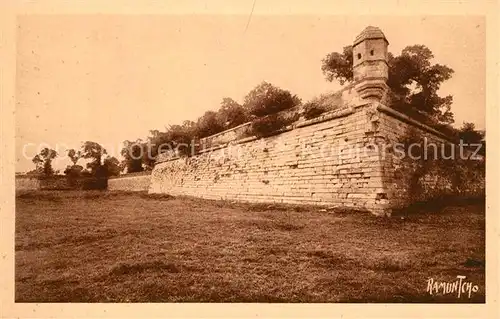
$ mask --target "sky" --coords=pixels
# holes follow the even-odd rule
[[[340,84],[326,81],[321,71],[321,60],[331,51],[341,52],[368,25],[381,27],[389,42],[389,51],[397,55],[406,45],[425,44],[434,54],[434,63],[446,64],[455,71],[452,78],[443,84],[439,94],[454,96],[453,110],[457,127],[465,121],[475,123],[478,129],[485,129],[485,71],[485,19],[478,16],[384,16],[282,15],[143,15],[26,15],[18,17],[17,35],[16,97],[16,172],[33,170],[32,157],[45,146],[58,150],[63,156],[67,148],[79,148],[83,141],[90,140],[102,144],[111,155],[118,157],[123,141],[147,137],[149,131],[188,120],[195,120],[206,111],[217,110],[223,97],[230,97],[241,103],[246,93],[264,80],[296,94],[305,101],[325,92],[339,90]],[[54,168],[63,170],[71,162],[62,156],[54,162]]]

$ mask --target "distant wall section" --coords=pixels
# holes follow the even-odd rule
[[[15,177],[15,181],[16,191],[33,190],[77,190],[106,189],[107,182],[107,178],[82,177],[70,179],[66,176],[60,175],[56,175],[48,177],[37,177],[22,175]]]
[[[151,176],[151,172],[143,172],[139,173],[135,173],[122,175],[118,177],[110,178],[108,181],[108,190],[113,191],[148,191],[150,184]]]
[[[36,190],[40,189],[40,182],[37,178],[25,176],[16,176],[15,179],[15,187],[16,191]]]

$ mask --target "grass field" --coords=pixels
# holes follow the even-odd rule
[[[19,193],[16,199],[16,302],[368,302],[485,302],[485,210],[482,204],[448,206],[441,210],[388,218],[379,218],[360,212],[326,211],[311,207],[240,204],[163,196],[150,196],[144,193],[68,192],[37,192]],[[457,275],[464,275],[480,288],[472,297],[452,295],[430,295],[426,290],[428,277],[440,281],[455,281]]]

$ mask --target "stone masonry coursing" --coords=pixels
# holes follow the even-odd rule
[[[115,178],[110,178],[108,181],[108,190],[113,191],[148,191],[150,185],[151,179],[151,175],[147,174],[148,175],[131,175],[129,176],[125,175],[121,177]]]
[[[341,100],[332,105],[330,112],[312,120],[300,120],[282,133],[270,137],[237,139],[235,132],[223,132],[206,139],[210,144],[223,139],[223,144],[187,158],[159,158],[153,170],[149,189],[149,193],[167,193],[173,195],[187,195],[211,199],[259,202],[311,204],[367,209],[378,215],[390,215],[392,209],[410,204],[412,200],[429,199],[445,193],[451,183],[450,176],[438,176],[444,172],[430,169],[422,178],[423,194],[417,198],[410,196],[412,191],[407,184],[411,172],[401,169],[401,164],[394,155],[385,151],[388,146],[395,143],[411,129],[435,142],[444,142],[447,138],[442,134],[386,106],[388,69],[387,62],[387,40],[380,29],[368,26],[355,40],[353,47],[353,59],[354,83],[335,95]],[[473,179],[472,193],[484,192],[484,178],[468,176]],[[460,195],[467,193],[469,189],[462,189]]]
[[[366,209],[377,215],[389,215],[393,209],[408,206],[412,201],[431,199],[449,191],[448,177],[435,169],[431,170],[422,178],[425,192],[420,197],[410,199],[407,179],[412,172],[401,170],[402,165],[390,150],[409,129],[414,129],[431,143],[449,143],[439,132],[425,129],[425,125],[400,120],[406,116],[395,111],[386,113],[387,107],[378,103],[371,103],[330,114],[330,118],[318,123],[310,123],[275,136],[229,145],[188,158],[178,158],[157,163],[151,175],[150,193],[167,193],[173,195],[185,195],[213,199],[277,203],[312,204]],[[465,195],[477,195],[484,191],[484,174],[467,182]]]
[[[301,126],[281,134],[252,141],[235,144],[187,158],[180,158],[155,164],[151,179],[150,193],[168,193],[174,195],[189,195],[212,199],[235,200],[259,202],[318,204],[367,208],[376,213],[384,211],[386,202],[383,189],[379,155],[375,147],[369,147],[376,142],[371,121],[374,106],[367,104],[338,111],[330,115],[331,119],[318,123],[313,121],[303,122]]]

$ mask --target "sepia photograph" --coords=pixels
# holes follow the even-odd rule
[[[15,168],[14,293],[15,303],[295,303],[486,304],[486,103],[487,61],[486,16],[476,15],[353,15],[314,14],[259,14],[266,2],[248,1],[246,14],[19,14],[15,21]]]

